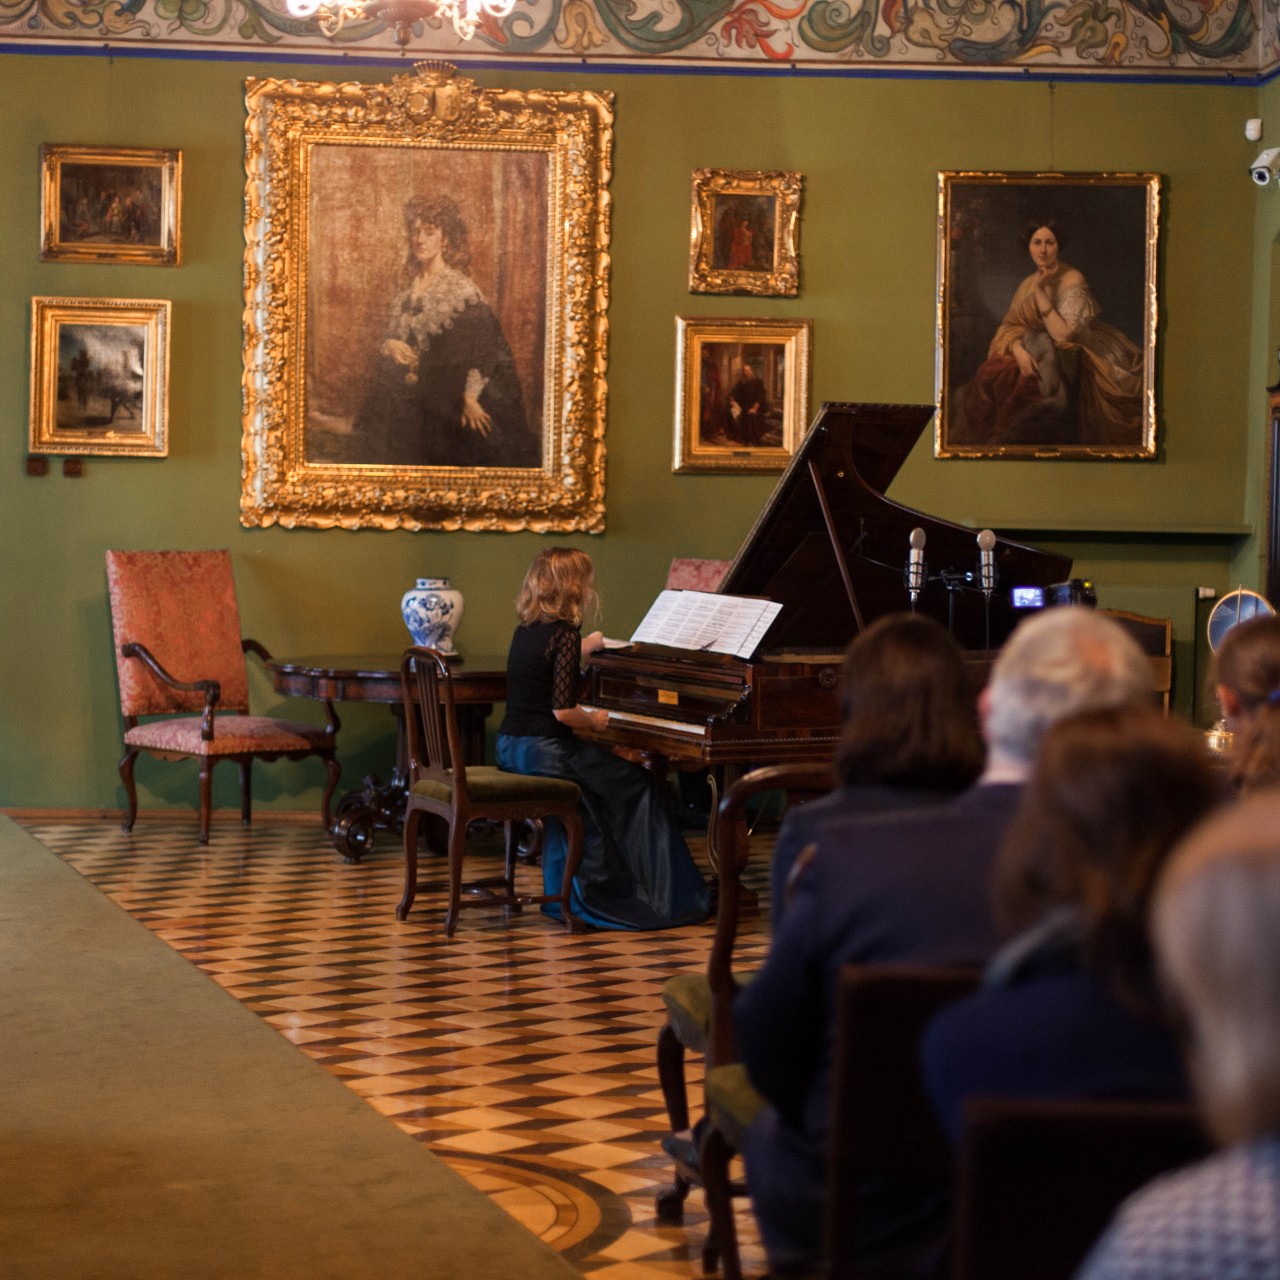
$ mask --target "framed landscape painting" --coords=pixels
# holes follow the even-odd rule
[[[796,296],[799,288],[799,213],[803,175],[797,172],[696,169],[693,173],[690,292],[768,296]]]
[[[267,80],[248,81],[242,523],[260,525],[567,531],[602,530],[611,112],[609,95],[584,92],[521,93],[482,89],[442,64],[422,64],[388,86]]]
[[[167,456],[167,388],[170,303],[166,300],[98,299],[38,297],[33,299],[29,449],[36,454]]]
[[[811,321],[805,320],[726,319],[681,317],[677,319],[676,429],[673,469],[677,472],[715,471],[745,473],[783,471],[806,429],[809,394]]]
[[[41,147],[42,184],[41,255],[44,260],[176,266],[181,258],[180,227],[181,152],[177,150],[49,145]]]
[[[945,173],[939,175],[938,316],[936,453],[938,457],[1151,459],[1156,453],[1156,364],[1159,177],[1142,173]]]

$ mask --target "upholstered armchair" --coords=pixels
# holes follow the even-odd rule
[[[327,703],[327,724],[317,727],[275,718],[249,715],[246,651],[269,661],[270,653],[256,640],[242,639],[230,555],[227,551],[107,551],[106,560],[121,710],[124,722],[124,754],[118,766],[127,797],[123,828],[131,831],[138,809],[133,765],[140,751],[165,760],[195,759],[199,767],[199,837],[202,844],[209,840],[213,767],[222,760],[236,761],[240,773],[242,822],[251,817],[251,767],[254,759],[300,759],[314,754],[324,760],[328,774],[321,814],[327,831],[330,802],[341,771],[335,756],[338,719]]]

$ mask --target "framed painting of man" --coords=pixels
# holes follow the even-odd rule
[[[45,260],[153,265],[178,265],[181,255],[180,222],[181,151],[175,150],[76,146],[48,144],[41,148],[42,189],[41,256]]]
[[[1159,176],[1141,173],[991,173],[945,172],[939,175],[938,325],[936,455],[942,457],[1141,459],[1156,456],[1156,366]]]
[[[746,294],[761,296],[796,296],[799,285],[798,235],[802,175],[794,172],[697,169],[693,171],[691,250],[689,288],[693,293]]]
[[[442,64],[424,64],[386,86],[248,81],[245,291],[243,523],[350,527],[602,530],[611,100],[600,93],[521,93],[482,89]]]
[[[673,470],[677,472],[781,472],[805,431],[809,396],[811,321],[803,320],[677,318],[676,426]]]
[[[29,446],[32,453],[166,457],[168,451],[167,418],[168,347],[170,304],[167,300],[100,299],[35,297],[32,305]]]

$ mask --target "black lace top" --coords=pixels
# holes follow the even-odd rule
[[[572,737],[572,731],[556,719],[551,712],[575,707],[579,701],[580,671],[580,630],[566,621],[534,623],[517,627],[510,648],[507,667],[507,708],[498,732],[515,737]]]

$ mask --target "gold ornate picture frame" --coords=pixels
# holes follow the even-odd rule
[[[803,175],[793,171],[743,171],[702,168],[693,170],[691,249],[689,291],[695,293],[797,296],[799,289],[799,215]]]
[[[811,321],[677,317],[677,337],[674,472],[781,473],[807,428],[811,358]]]
[[[43,260],[148,265],[177,265],[181,258],[180,209],[182,154],[177,150],[45,144],[41,149],[41,256]]]
[[[166,300],[105,299],[34,297],[32,303],[29,445],[31,453],[164,457],[168,454],[167,403],[170,303]]]
[[[242,523],[249,526],[576,531],[603,531],[612,94],[584,91],[522,91],[482,88],[447,64],[422,64],[386,85],[247,80],[244,295]]]
[[[936,453],[937,457],[1006,458],[1143,459],[1156,457],[1156,398],[1157,282],[1160,178],[1152,173],[1044,173],[945,172],[939,174],[938,313]]]

